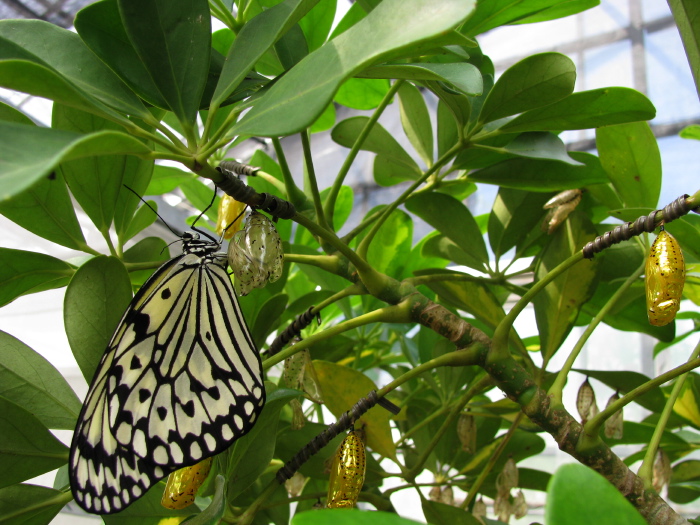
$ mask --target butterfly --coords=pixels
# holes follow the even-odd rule
[[[650,324],[657,326],[663,326],[673,321],[680,307],[680,302],[685,281],[685,265],[681,247],[676,239],[662,228],[652,246],[646,262],[646,275],[645,282],[647,305],[647,311]]]
[[[144,284],[133,298],[117,327],[95,373],[78,420],[71,446],[69,461],[69,477],[74,498],[83,509],[91,513],[104,514],[119,512],[143,495],[150,487],[173,471],[221,452],[252,428],[264,406],[265,396],[261,361],[236,298],[226,267],[227,255],[219,252],[220,242],[200,238],[197,232],[182,235],[183,253],[162,265]]]

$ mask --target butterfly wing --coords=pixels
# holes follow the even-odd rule
[[[102,513],[117,512],[142,495],[152,484],[173,471],[225,450],[236,439],[250,430],[263,407],[265,398],[261,363],[227,275],[218,256],[189,253],[172,260],[160,268],[139,291],[119,325],[97,371],[84,405],[71,449],[71,483],[75,498],[86,511]]]

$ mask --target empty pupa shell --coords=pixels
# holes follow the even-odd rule
[[[622,439],[623,435],[623,412],[621,408],[605,421],[604,428],[604,433],[607,438],[612,439]],[[616,392],[610,398],[607,403],[606,408],[621,398]]]
[[[545,218],[541,229],[549,234],[552,234],[560,224],[564,222],[568,216],[577,206],[581,200],[581,190],[576,189],[572,189],[561,192],[548,201],[542,208],[551,210]]]
[[[587,378],[580,387],[577,396],[577,409],[581,418],[582,424],[583,424],[596,414],[599,412],[596,403],[595,394]]]
[[[657,326],[663,326],[673,321],[680,307],[680,303],[685,280],[685,265],[681,247],[674,237],[662,229],[652,245],[646,263],[646,271],[645,284],[648,316],[650,324]]]

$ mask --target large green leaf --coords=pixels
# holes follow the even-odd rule
[[[0,331],[0,395],[29,411],[48,428],[61,429],[73,429],[81,407],[81,402],[63,377],[46,359],[29,347],[9,334]]]
[[[658,203],[661,187],[662,166],[658,143],[648,123],[644,122],[633,122],[619,125],[601,127],[596,130],[596,144],[600,160],[612,183],[626,207],[647,207],[654,208]]]
[[[369,248],[367,255],[367,260],[373,268],[388,275],[402,275],[404,269],[408,263],[408,256],[411,250],[413,231],[413,223],[411,217],[401,210],[395,210],[381,226]]]
[[[428,500],[423,497],[421,499],[422,508],[426,521],[432,525],[452,525],[456,523],[463,525],[480,525],[482,522],[465,510],[457,506],[449,505],[444,503]]]
[[[9,486],[21,482],[57,468],[66,463],[68,459],[68,448],[55,438],[43,424],[33,415],[28,411],[3,397],[0,397],[0,467],[3,473],[0,483],[0,488]]]
[[[674,465],[670,484],[668,490],[668,497],[674,502],[684,504],[689,503],[700,497],[700,461],[696,460],[687,460]]]
[[[417,525],[418,522],[401,517],[394,513],[373,511],[372,512],[355,509],[324,509],[320,511],[315,509],[313,510],[297,514],[292,519],[292,525],[327,525],[332,522],[335,525],[356,525],[360,523],[364,525]]]
[[[0,120],[22,124],[29,125],[34,125],[34,123],[31,118],[30,118],[22,112],[12,106],[2,102],[0,102]]]
[[[154,485],[142,496],[131,505],[117,513],[102,516],[105,525],[141,525],[178,524],[186,518],[199,510],[191,507],[177,510],[163,508],[161,502],[165,486],[165,482],[161,482]]]
[[[575,463],[565,465],[559,468],[552,478],[547,489],[547,499],[545,507],[545,522],[551,524],[588,525],[592,523],[603,525],[644,525],[646,522],[639,513],[625,497],[603,477],[588,467]]]
[[[550,7],[549,7],[513,22],[513,24],[521,24],[534,23],[552,20],[569,16],[600,5],[600,0],[561,0]]]
[[[317,4],[319,0],[285,0],[257,15],[245,25],[236,38],[228,53],[219,81],[212,99],[212,106],[219,106],[239,84],[256,63],[271,46],[276,42],[294,25]]]
[[[298,23],[303,31],[307,41],[309,51],[313,51],[322,45],[328,37],[336,14],[336,2],[332,1],[323,1],[316,4]]]
[[[474,260],[472,267],[483,271],[488,260],[488,256],[485,243],[480,230],[471,213],[466,206],[451,196],[440,193],[421,193],[413,196],[406,203],[406,208],[420,217],[451,240]]]
[[[484,102],[479,117],[479,123],[482,124],[551,104],[562,99],[573,92],[576,75],[575,65],[569,58],[562,54],[550,52],[533,55],[522,60],[508,69],[502,74],[489,93]]]
[[[427,106],[423,97],[419,90],[411,84],[405,83],[400,87],[398,92],[400,108],[400,115],[403,128],[406,135],[416,151],[427,166],[431,166],[433,162],[433,137],[431,121]]]
[[[60,287],[66,285],[75,271],[74,267],[59,259],[40,253],[4,248],[0,248],[0,306],[4,306],[22,295]]]
[[[120,16],[117,0],[101,0],[85,7],[77,13],[74,22],[76,30],[85,43],[104,63],[109,65],[132,90],[149,103],[160,108],[167,109],[168,105],[130,42]]]
[[[244,135],[271,136],[287,135],[302,130],[316,120],[326,107],[342,82],[371,64],[385,60],[402,50],[430,40],[455,27],[471,13],[474,3],[468,0],[452,0],[442,1],[438,10],[432,0],[413,0],[409,9],[403,0],[385,0],[359,22],[309,55],[279,81],[270,90],[246,116],[233,127],[233,132]]]
[[[211,17],[207,0],[118,0],[119,10],[124,28],[132,45],[163,98],[187,131],[193,127],[207,79],[211,49]]]
[[[147,155],[152,151],[140,141],[122,132],[104,131],[88,135],[80,135],[72,132],[42,128],[0,121],[0,201],[5,200],[23,191],[51,172],[60,162],[91,156],[120,154]]]
[[[4,525],[47,525],[72,498],[70,492],[66,493],[47,487],[28,484],[19,484],[0,489],[0,522]]]
[[[608,178],[597,156],[582,152],[569,152],[570,156],[577,161],[583,163],[582,167],[549,160],[518,158],[509,159],[470,173],[467,178],[469,181],[493,184],[504,187],[539,192],[547,192],[581,188],[593,184],[603,184],[608,182]]]
[[[132,299],[131,283],[127,272],[122,262],[113,257],[98,256],[88,261],[77,270],[67,288],[64,301],[64,320],[66,332],[72,351],[85,378],[89,383],[121,317]]]
[[[479,70],[472,64],[462,62],[460,63],[427,63],[405,64],[390,64],[370,67],[359,73],[357,77],[415,80],[433,80],[447,83],[464,94],[475,96],[481,95],[483,88],[482,76]]]
[[[489,216],[488,227],[488,236],[490,245],[497,259],[511,249],[539,223],[544,212],[542,208],[550,196],[544,193],[538,193],[502,187],[498,193]]]
[[[491,29],[504,25],[515,22],[537,13],[542,12],[555,5],[562,2],[559,0],[532,0],[525,2],[518,0],[491,0],[487,2],[479,2],[473,16],[471,16],[460,30],[465,34],[473,36],[483,33]]]
[[[610,87],[574,93],[554,103],[541,108],[528,111],[524,113],[500,127],[499,131],[506,133],[529,131],[551,131],[584,129],[636,121],[654,119],[656,111],[652,103],[642,94],[630,88],[618,87]]]
[[[0,24],[0,59],[6,62],[0,64],[0,84],[9,89],[13,89],[44,97],[120,120],[120,115],[108,109],[113,108],[119,112],[144,118],[150,115],[138,98],[81,40],[76,34],[53,24],[38,20],[2,20]]]
[[[545,361],[549,360],[558,349],[574,325],[581,306],[589,300],[595,291],[597,262],[584,260],[565,271],[546,286],[534,299],[534,306],[541,344],[541,351]],[[555,231],[539,262],[535,272],[536,279],[540,280],[557,266],[579,250],[597,235],[591,221],[582,212],[574,211],[563,225]]]
[[[669,0],[668,2],[680,34],[695,82],[697,91],[700,96],[700,4],[693,0]]]

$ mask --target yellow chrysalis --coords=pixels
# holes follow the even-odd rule
[[[682,251],[679,244],[674,237],[662,229],[653,244],[646,262],[646,276],[645,281],[648,317],[651,325],[658,326],[664,326],[672,321],[680,307],[680,302],[685,279],[685,266]]]
[[[221,235],[225,229],[224,238],[231,239],[235,233],[241,229],[241,224],[243,220],[243,212],[247,204],[237,201],[228,195],[223,195],[219,203],[216,230],[218,235]]]
[[[351,508],[355,506],[365,478],[366,462],[364,442],[353,429],[343,441],[336,452],[331,469],[327,502],[327,508]]]
[[[169,475],[161,502],[162,507],[176,510],[185,508],[193,503],[197,492],[206,479],[210,471],[212,460],[210,457],[194,465],[182,468],[174,472]]]

